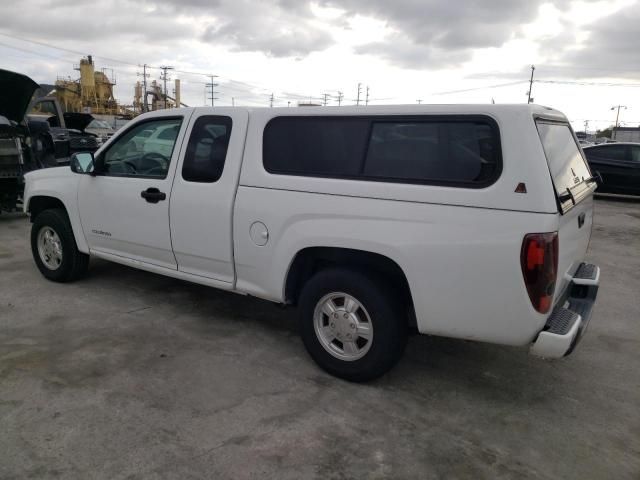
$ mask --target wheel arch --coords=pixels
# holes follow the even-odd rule
[[[71,224],[78,250],[84,253],[89,253],[89,249],[81,226],[76,211],[75,214],[70,210],[63,200],[55,196],[44,194],[37,194],[29,197],[24,211],[29,214],[32,223],[39,214],[44,211],[50,209],[60,209],[64,210]]]
[[[69,215],[68,210],[60,198],[44,195],[37,195],[30,198],[26,210],[30,217],[32,223],[39,214],[45,210],[58,208],[66,211],[68,217]]]
[[[317,272],[326,268],[336,267],[351,268],[381,276],[386,279],[398,292],[407,306],[409,323],[412,327],[416,325],[416,318],[410,286],[406,274],[396,261],[385,255],[371,251],[340,247],[315,246],[304,248],[298,251],[292,259],[285,277],[284,290],[284,299],[287,304],[297,304],[300,293],[305,283]]]

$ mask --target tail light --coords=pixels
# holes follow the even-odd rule
[[[551,307],[557,277],[558,259],[558,235],[556,231],[552,233],[544,233],[528,234],[524,237],[521,254],[521,266],[525,284],[533,307],[540,313],[547,313]]]

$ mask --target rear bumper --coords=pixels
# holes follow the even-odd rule
[[[596,265],[582,264],[563,297],[557,303],[545,326],[535,339],[530,348],[530,353],[537,356],[548,358],[559,358],[570,354],[574,349],[586,331],[589,323],[599,287],[600,270]]]

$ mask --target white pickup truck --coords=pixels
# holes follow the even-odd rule
[[[90,256],[205,285],[299,307],[301,337],[314,360],[330,373],[354,381],[365,381],[386,373],[400,357],[409,331],[509,345],[528,346],[531,353],[546,357],[561,357],[571,352],[588,325],[598,288],[599,268],[583,262],[591,235],[595,181],[566,117],[554,109],[527,105],[422,105],[409,106],[266,109],[236,108],[182,108],[144,114],[129,123],[96,152],[75,154],[70,168],[47,169],[27,174],[24,208],[33,222],[31,241],[34,260],[44,276],[55,281],[74,281],[87,271]]]

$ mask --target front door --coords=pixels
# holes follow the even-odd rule
[[[187,116],[167,113],[155,118],[136,122],[109,145],[96,158],[97,172],[95,176],[84,175],[79,177],[78,202],[84,233],[92,252],[113,255],[162,267],[176,269],[176,262],[172,250],[169,223],[169,203],[172,183],[180,147],[176,142],[183,137],[191,110]]]

